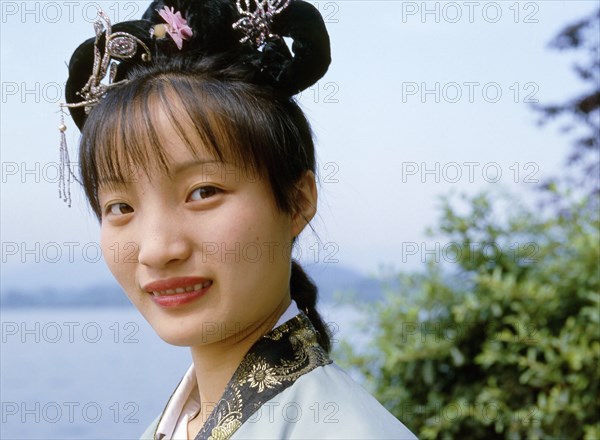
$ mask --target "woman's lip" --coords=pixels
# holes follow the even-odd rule
[[[203,277],[176,277],[167,279],[153,281],[148,283],[143,286],[143,290],[149,293],[162,291],[173,290],[180,288],[186,289],[185,288],[199,284],[203,284],[211,280]]]
[[[175,293],[162,295],[150,294],[151,299],[158,305],[164,308],[169,308],[178,307],[194,301],[199,298],[203,296],[209,290],[213,283],[209,281],[210,282],[205,282],[205,286],[204,286],[199,289],[188,292],[182,293]]]

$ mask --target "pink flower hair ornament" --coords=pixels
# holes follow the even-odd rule
[[[183,17],[179,11],[175,12],[173,7],[164,6],[162,10],[157,10],[160,16],[165,20],[166,24],[155,25],[153,29],[151,29],[151,36],[158,38],[164,38],[165,34],[168,33],[176,44],[179,50],[182,50],[183,40],[188,40],[192,37],[193,33],[192,29],[187,25],[187,21]]]

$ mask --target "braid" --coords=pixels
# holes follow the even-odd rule
[[[331,348],[331,335],[329,329],[323,320],[316,308],[317,296],[318,290],[315,284],[306,273],[297,261],[292,260],[292,268],[290,285],[290,289],[292,298],[297,304],[299,309],[305,312],[318,333],[318,342],[326,352],[330,352]]]

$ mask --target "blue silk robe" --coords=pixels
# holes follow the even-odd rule
[[[316,333],[309,319],[302,312],[295,317],[263,336],[248,352],[228,384],[219,402],[194,440],[257,439],[383,439],[410,440],[417,438],[405,426],[392,415],[374,398],[335,364],[317,342]],[[155,435],[162,413],[152,422],[140,439],[162,440]]]

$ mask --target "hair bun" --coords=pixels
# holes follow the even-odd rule
[[[286,36],[293,38],[292,50],[294,54],[293,59],[288,53],[281,58],[288,58],[275,69],[271,65],[270,70],[278,86],[290,94],[296,94],[312,85],[325,75],[331,62],[330,41],[322,16],[314,6],[304,1],[294,0],[274,19],[272,29],[274,33],[282,37]],[[268,48],[280,52],[281,44],[277,41]]]
[[[233,51],[241,53],[239,57],[254,65],[257,71],[257,77],[291,95],[298,93],[316,83],[327,71],[331,61],[329,36],[320,12],[312,5],[302,0],[267,0],[266,4],[276,6],[282,3],[281,12],[274,14],[271,23],[264,23],[275,37],[266,37],[264,44],[259,51],[251,40],[240,44],[245,35],[240,29],[234,29],[233,25],[245,16],[241,12],[242,2],[252,10],[246,12],[254,13],[258,8],[259,0],[207,0],[154,0],[141,18],[157,24],[164,22],[157,11],[165,7],[173,7],[176,11],[180,11],[193,31],[193,36],[183,49],[200,56]],[[282,37],[291,37],[293,41],[292,48],[292,56]]]
[[[109,67],[116,68],[112,82],[127,80],[127,73],[137,65],[149,62],[160,63],[174,56],[197,58],[220,54],[231,63],[248,63],[254,72],[254,81],[272,86],[291,96],[313,85],[325,74],[331,61],[329,37],[323,20],[318,10],[306,1],[297,0],[154,0],[139,20],[117,23],[111,26],[107,16],[100,13],[113,34],[123,33],[137,41],[138,51],[131,57],[117,57],[120,64]],[[89,89],[87,99],[79,93],[92,79],[99,84],[101,79],[96,67],[101,64],[108,68],[114,57],[106,57],[105,46],[107,31],[99,21],[95,23],[97,38],[88,39],[77,48],[71,58],[65,92],[68,107],[77,126],[81,129],[85,121],[87,112],[102,96],[107,87],[96,87],[91,95]],[[167,24],[160,13],[165,8],[173,8],[193,31],[179,47],[169,35],[156,38],[152,35],[157,25]],[[282,37],[291,37],[293,41],[291,53]]]

